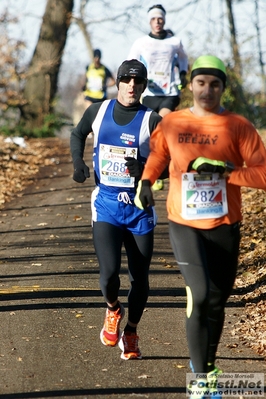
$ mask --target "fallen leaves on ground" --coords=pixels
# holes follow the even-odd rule
[[[241,296],[241,301],[245,304],[244,313],[234,327],[232,334],[237,335],[240,341],[254,350],[258,354],[266,357],[266,320],[265,316],[266,312],[266,227],[266,198],[265,191],[245,188],[242,188],[243,220],[241,231],[241,240],[238,275],[235,284],[235,288]]]
[[[237,336],[242,343],[251,348],[259,355],[266,357],[266,320],[265,316],[266,312],[266,198],[265,191],[247,188],[242,188],[242,206],[243,220],[241,228],[241,241],[238,274],[235,283],[235,289],[241,296],[241,301],[245,304],[244,313],[235,325],[231,334]],[[261,136],[266,144],[266,131],[261,131]]]
[[[242,188],[243,216],[243,222],[241,228],[242,235],[239,260],[239,268],[237,278],[235,283],[235,287],[245,305],[244,313],[233,328],[232,335],[236,336],[246,345],[250,347],[259,355],[266,356],[266,234],[266,200],[265,191],[247,188]],[[32,139],[26,140],[26,147],[22,147],[14,143],[6,143],[0,135],[0,155],[1,159],[0,170],[0,207],[9,201],[34,180],[34,176],[43,165],[55,165],[59,162],[62,151],[62,143],[60,139]],[[261,134],[266,138],[266,131]]]
[[[31,183],[34,177],[39,171],[40,167],[44,166],[55,165],[59,162],[59,157],[62,152],[62,142],[59,138],[39,139],[33,139],[23,140],[20,145],[10,139],[8,143],[6,137],[0,136],[0,201],[0,206],[11,200],[13,197]]]

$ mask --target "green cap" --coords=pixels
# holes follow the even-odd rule
[[[192,66],[191,75],[191,80],[196,76],[202,74],[208,75],[212,75],[216,76],[222,80],[225,87],[226,81],[226,69],[224,64],[218,57],[210,55],[204,55],[196,59]]]

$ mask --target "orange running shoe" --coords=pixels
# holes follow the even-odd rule
[[[119,346],[122,351],[121,358],[125,360],[134,359],[142,359],[142,357],[138,344],[139,336],[133,333],[125,333],[123,332],[121,337],[119,341]]]
[[[104,325],[101,331],[100,336],[101,342],[106,346],[112,346],[112,347],[117,345],[121,334],[119,329],[120,325],[125,313],[124,307],[120,304],[120,308],[115,311],[111,311],[108,309],[106,309],[106,317],[105,315]]]

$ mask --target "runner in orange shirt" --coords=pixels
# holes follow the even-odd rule
[[[251,187],[266,190],[266,151],[262,141],[254,126],[244,117],[226,110],[221,105],[221,98],[226,85],[226,68],[220,59],[210,55],[198,57],[192,67],[190,89],[193,94],[193,108],[173,112],[163,118],[153,133],[150,143],[151,150],[140,182],[135,200],[136,205],[145,209],[154,204],[151,186],[170,161],[169,172],[170,186],[167,201],[170,237],[174,254],[186,283],[187,297],[187,317],[186,322],[188,343],[191,360],[191,369],[196,372],[205,373],[208,381],[219,371],[215,366],[215,357],[224,322],[224,309],[234,283],[237,268],[240,238],[241,206],[241,186]],[[196,398],[205,398],[204,393]],[[214,398],[222,398],[217,394]]]

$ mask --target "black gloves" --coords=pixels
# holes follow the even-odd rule
[[[136,177],[140,178],[142,174],[144,166],[136,159],[132,157],[125,157],[126,162],[125,165],[128,169],[131,177]]]
[[[149,206],[154,206],[155,204],[151,188],[151,182],[148,180],[140,180],[138,184],[138,186],[135,198],[134,197],[134,202],[135,204],[138,208],[146,210]]]
[[[205,172],[214,173],[224,174],[225,170],[225,162],[216,160],[212,160],[207,158],[202,157],[198,157],[198,158],[191,161],[188,166],[187,171],[188,172],[192,170],[193,170],[197,171],[200,175],[201,172]]]
[[[180,80],[182,88],[185,88],[187,84],[186,73],[185,71],[181,71],[180,74]]]
[[[73,163],[74,167],[73,180],[79,183],[83,183],[86,179],[87,178],[91,177],[90,176],[89,168],[82,159],[78,158]]]

